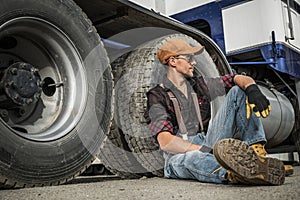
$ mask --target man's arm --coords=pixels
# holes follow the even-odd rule
[[[157,139],[161,149],[164,151],[176,154],[177,153],[185,153],[189,151],[198,150],[200,150],[201,147],[202,146],[191,143],[188,141],[184,140],[181,138],[177,136],[173,135],[169,132],[165,131],[166,132],[160,132],[157,137]]]
[[[242,89],[245,91],[247,87],[253,84],[256,84],[254,80],[251,77],[242,75],[235,75],[234,77],[234,81],[236,85],[237,85]]]

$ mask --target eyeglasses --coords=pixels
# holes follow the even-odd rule
[[[194,55],[179,55],[174,58],[179,59],[183,59],[187,61],[189,63],[191,63],[195,61],[195,59]]]

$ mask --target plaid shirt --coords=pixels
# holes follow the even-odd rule
[[[189,135],[193,135],[199,133],[199,123],[193,102],[191,97],[186,98],[166,76],[162,86],[158,85],[147,92],[147,110],[145,113],[145,118],[149,124],[149,128],[152,135],[157,136],[159,132],[167,131],[175,135],[178,133],[179,129],[173,104],[168,96],[167,92],[170,91],[175,95],[179,103],[182,116],[185,124],[188,131]],[[202,119],[205,131],[207,129],[211,115],[210,102],[216,98],[216,97],[225,95],[231,87],[235,85],[233,79],[235,74],[231,74],[220,77],[203,79],[203,77],[194,77],[187,80],[187,88],[189,96],[192,91],[195,91],[197,95]]]

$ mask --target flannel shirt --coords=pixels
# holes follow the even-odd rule
[[[196,135],[199,131],[199,124],[192,98],[186,98],[166,76],[163,82],[164,87],[158,85],[147,92],[147,108],[145,113],[145,117],[149,125],[149,129],[151,134],[156,137],[160,132],[167,131],[174,135],[178,133],[179,129],[173,104],[168,96],[167,92],[170,91],[175,95],[179,103],[182,116],[188,131],[188,135]],[[204,78],[201,76],[187,79],[187,87],[189,96],[192,91],[196,92],[200,109],[202,119],[205,131],[207,130],[211,116],[210,102],[216,98],[216,97],[225,95],[235,84],[233,80],[235,74],[230,74],[221,77],[213,78]]]

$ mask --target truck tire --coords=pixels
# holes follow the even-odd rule
[[[117,126],[118,122],[116,122],[117,118],[113,118],[109,133],[108,133],[101,146],[101,154],[98,155],[99,159],[110,172],[123,178],[128,178],[132,179],[136,178],[140,178],[143,176],[151,176],[151,173],[148,173],[146,169],[140,164],[129,147],[125,139],[125,136],[121,129]],[[122,75],[126,70],[123,66],[126,59],[128,55],[128,52],[111,63],[114,81],[117,82]],[[118,102],[118,99],[115,99],[115,102]]]
[[[127,178],[131,179],[140,178],[143,176],[152,176],[147,171],[138,161],[134,155],[134,153],[130,150],[122,132],[113,122],[110,129],[109,135],[104,139],[100,154],[99,155],[99,159],[110,172],[122,178]]]
[[[28,0],[24,1],[16,0],[3,0],[0,7],[0,118],[0,187],[29,187],[49,185],[58,185],[71,180],[76,176],[80,174],[89,166],[100,151],[100,146],[109,129],[112,116],[112,90],[113,84],[110,66],[106,52],[96,31],[87,17],[77,5],[71,0]],[[29,88],[24,76],[32,76]],[[21,84],[16,80],[23,80]],[[34,84],[35,91],[31,90]]]
[[[192,44],[199,44],[197,41],[188,36],[181,34],[172,34],[149,42],[139,47],[130,53],[123,66],[124,71],[123,71],[122,76],[115,84],[115,97],[116,101],[115,106],[115,118],[117,118],[118,126],[124,134],[129,147],[143,167],[154,175],[159,176],[163,176],[164,159],[154,137],[149,131],[144,115],[147,101],[146,92],[156,85],[162,82],[163,76],[166,71],[166,67],[159,63],[158,59],[156,57],[156,53],[160,46],[166,41],[172,38],[178,37]],[[196,71],[212,77],[219,76],[219,72],[215,69],[204,73],[199,67]],[[218,99],[212,106],[213,115],[221,104],[222,100]],[[210,57],[206,51],[203,55]]]

